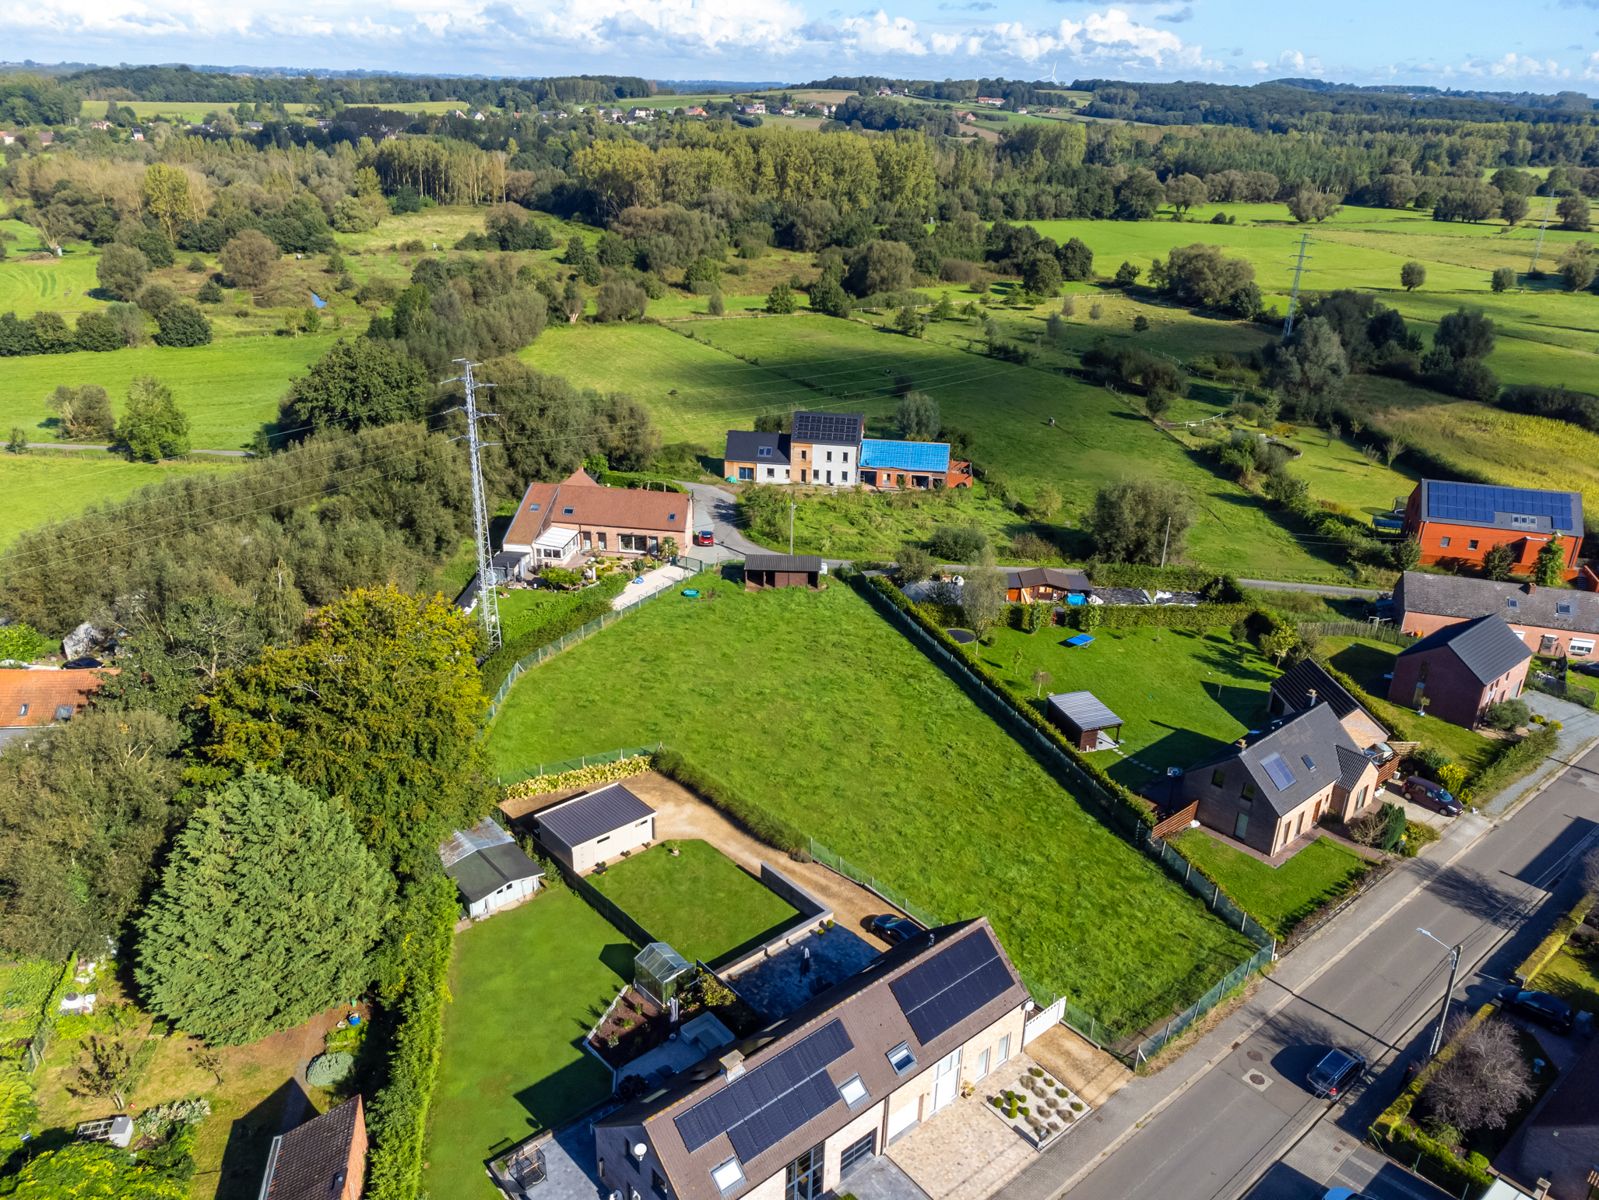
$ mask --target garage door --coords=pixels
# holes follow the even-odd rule
[[[913,1101],[900,1110],[889,1114],[887,1137],[890,1142],[904,1132],[918,1123],[919,1117],[918,1102]]]

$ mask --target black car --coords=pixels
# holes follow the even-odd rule
[[[1324,1099],[1336,1099],[1363,1076],[1368,1061],[1356,1051],[1336,1048],[1328,1051],[1309,1073],[1308,1080],[1315,1095]]]
[[[67,661],[64,665],[64,669],[93,669],[103,666],[101,660],[88,656],[84,656]]]
[[[1574,1012],[1569,1004],[1546,992],[1524,990],[1517,985],[1511,984],[1500,991],[1498,999],[1502,1008],[1520,1015],[1562,1034],[1568,1034],[1573,1030]]]
[[[1450,817],[1459,816],[1463,811],[1462,805],[1449,791],[1438,784],[1419,776],[1411,776],[1406,781],[1403,788],[1403,793],[1407,799]]]
[[[907,940],[922,932],[922,927],[910,919],[892,914],[881,914],[868,919],[865,929],[891,944],[897,944]]]

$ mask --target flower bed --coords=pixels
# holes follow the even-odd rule
[[[997,1117],[1040,1150],[1075,1127],[1090,1111],[1089,1106],[1060,1081],[1039,1066],[1029,1066],[1019,1071],[1012,1079],[1011,1085],[991,1091],[987,1097],[987,1107]]]

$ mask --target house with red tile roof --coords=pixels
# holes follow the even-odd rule
[[[0,750],[8,743],[33,731],[70,719],[80,711],[103,683],[102,672],[96,669],[0,668]]]
[[[502,546],[504,556],[520,555],[519,562],[504,558],[506,575],[524,579],[542,567],[571,568],[588,556],[617,555],[627,557],[657,556],[668,539],[684,547],[692,533],[692,497],[686,493],[603,486],[580,468],[558,484],[530,483],[504,538]]]

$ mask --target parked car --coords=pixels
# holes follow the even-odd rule
[[[1337,1099],[1362,1077],[1367,1065],[1365,1057],[1355,1051],[1336,1048],[1327,1052],[1308,1075],[1308,1081],[1315,1095],[1324,1099]]]
[[[1573,1030],[1574,1012],[1570,1005],[1547,992],[1523,990],[1519,985],[1512,984],[1502,989],[1498,998],[1502,1008],[1520,1015],[1562,1034],[1568,1034]]]
[[[64,669],[92,669],[102,667],[102,661],[92,656],[84,656],[67,661],[64,665]]]
[[[1407,799],[1451,817],[1460,815],[1463,811],[1463,807],[1453,795],[1439,784],[1419,776],[1409,776],[1403,787],[1403,794]]]
[[[868,918],[865,929],[893,945],[907,940],[924,931],[922,927],[911,919],[892,914],[882,914]]]
[[[714,545],[714,531],[710,529],[702,529],[694,533],[693,538],[693,545],[706,547]]]

